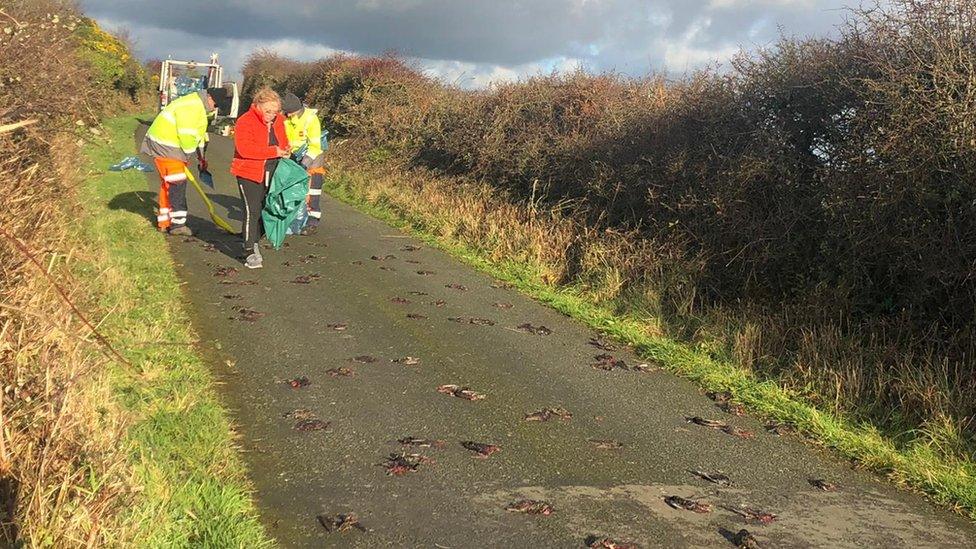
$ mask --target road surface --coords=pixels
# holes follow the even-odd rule
[[[197,236],[169,240],[205,352],[215,366],[224,400],[232,410],[264,525],[282,547],[583,547],[590,536],[633,542],[643,547],[731,547],[734,534],[745,528],[765,547],[973,547],[976,540],[972,524],[798,439],[767,432],[758,420],[724,413],[693,384],[666,372],[593,368],[594,364],[623,360],[629,367],[642,362],[627,349],[605,350],[591,344],[594,332],[350,207],[325,198],[323,229],[314,237],[290,237],[281,251],[266,250],[263,270],[249,271],[240,266],[241,242],[212,226],[200,201],[191,193],[189,222]],[[221,213],[238,225],[242,212],[235,182],[228,172],[232,141],[218,137],[210,144],[210,164],[218,185],[214,197]],[[147,191],[118,197],[115,203],[152,218],[151,205],[158,182],[148,173]],[[393,453],[425,456],[415,471],[391,476],[383,463]],[[363,528],[330,533],[317,517],[354,513]],[[690,415],[719,420],[755,434],[747,439],[686,421]],[[505,511],[506,506],[525,499],[551,503],[551,515],[534,515]],[[671,507],[664,500],[675,495],[712,506],[707,514]],[[445,383],[468,387],[486,398],[471,401],[437,391]],[[526,422],[525,415],[547,408],[567,410],[572,417]],[[461,445],[465,441],[496,445],[500,450],[483,459]],[[745,507],[778,515],[768,526],[739,515]],[[694,476],[691,471],[724,472],[732,482],[726,487]],[[407,436],[443,442],[436,447],[408,447],[397,442]],[[526,323],[552,331],[546,336],[517,328]],[[824,492],[809,482],[821,478],[837,488]],[[288,381],[305,377],[309,384],[295,389]]]

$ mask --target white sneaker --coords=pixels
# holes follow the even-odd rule
[[[263,268],[263,258],[260,252],[257,244],[255,244],[253,248],[253,253],[249,255],[246,259],[244,263],[245,267],[252,269]]]

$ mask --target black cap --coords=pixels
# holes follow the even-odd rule
[[[218,114],[229,115],[232,104],[232,98],[226,89],[221,87],[206,88],[207,94],[212,98],[215,103]]]
[[[286,92],[282,98],[282,112],[286,114],[291,114],[300,111],[304,108],[300,99],[294,94],[290,92]]]

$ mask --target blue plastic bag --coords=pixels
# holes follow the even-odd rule
[[[134,156],[130,156],[123,159],[119,162],[108,167],[109,171],[121,172],[131,168],[143,172],[151,172],[155,171],[155,168],[140,161],[138,157]]]
[[[307,222],[309,216],[308,215],[307,204],[303,203],[300,208],[298,213],[293,222],[289,226],[286,231],[286,235],[295,235],[299,234]]]

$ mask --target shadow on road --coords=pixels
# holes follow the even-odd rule
[[[244,210],[242,206],[242,202],[240,197],[221,194],[213,194],[209,196],[213,203],[223,207],[227,212],[226,218],[233,221],[242,222],[244,218]]]
[[[240,237],[236,235],[231,235],[217,228],[210,219],[190,214],[188,218],[187,225],[194,231],[194,238],[211,245],[218,251],[230,258],[237,260],[241,258],[242,252]],[[147,230],[155,230],[156,224],[154,209],[156,202],[156,194],[148,191],[129,191],[117,195],[110,200],[109,205],[110,210],[125,210],[141,216],[146,220]],[[215,195],[214,199],[219,198],[227,202],[232,202],[233,198],[220,195]],[[241,219],[233,213],[232,208],[227,208],[232,211],[230,216],[233,221]]]

